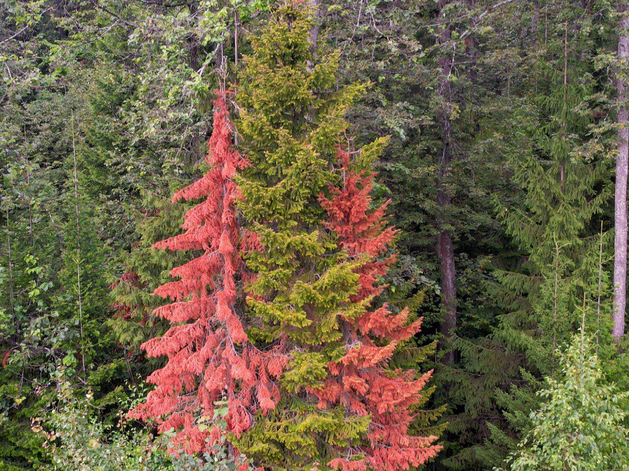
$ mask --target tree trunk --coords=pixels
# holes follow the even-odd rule
[[[468,60],[469,64],[466,69],[467,73],[469,74],[469,78],[472,85],[476,85],[478,82],[477,62],[478,58],[478,41],[475,34],[472,32],[465,40],[467,60]],[[476,0],[467,0],[466,3],[468,10],[473,13],[476,5]],[[473,17],[469,25],[470,31],[475,31],[477,24],[477,20]]]
[[[622,5],[617,8],[620,15],[618,53],[618,64],[616,82],[618,98],[618,152],[616,164],[615,201],[615,248],[614,271],[614,290],[613,337],[617,340],[624,335],[625,327],[627,261],[627,185],[629,146],[629,131],[627,127],[628,117],[626,92],[627,94],[626,65],[629,54],[629,19],[627,15],[629,7]]]
[[[199,49],[200,47],[198,35],[193,31],[187,38],[188,54],[188,62],[190,67],[196,72],[199,68]],[[194,2],[189,5],[189,11],[192,16],[196,15],[198,7]]]
[[[438,65],[440,75],[438,92],[441,98],[442,106],[437,115],[437,120],[442,140],[442,150],[437,160],[438,176],[438,185],[437,202],[441,209],[441,213],[437,221],[441,227],[437,240],[437,254],[440,260],[441,268],[441,287],[445,314],[441,329],[443,337],[443,346],[446,352],[442,360],[447,363],[454,361],[454,353],[452,346],[457,319],[456,266],[455,268],[453,241],[450,234],[444,227],[447,222],[447,214],[451,201],[451,196],[446,187],[445,182],[452,159],[452,135],[450,118],[452,109],[452,92],[450,78],[453,66],[453,58],[449,51],[441,50]],[[438,21],[439,26],[437,44],[447,49],[451,39],[450,25],[445,17],[444,10],[452,0],[440,0],[438,5],[440,10]]]
[[[321,0],[309,0],[309,6],[314,12],[313,23],[310,32],[309,36],[309,40],[311,47],[311,51],[315,59],[318,57],[318,41],[320,26],[323,15],[321,5]],[[308,61],[307,66],[307,71],[312,72],[314,65],[313,61]]]
[[[321,0],[310,0],[310,6],[315,10],[314,21],[313,26],[310,32],[309,38],[310,42],[313,46],[316,56],[316,49],[319,33],[320,23],[323,16],[323,11],[321,7]]]

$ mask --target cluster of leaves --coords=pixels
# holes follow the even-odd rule
[[[566,352],[560,355],[561,374],[556,378],[547,378],[545,386],[538,394],[545,401],[541,408],[532,412],[530,418],[535,425],[519,445],[510,469],[514,471],[557,470],[569,469],[581,471],[602,469],[625,470],[629,461],[629,449],[627,445],[629,430],[626,426],[628,392],[620,392],[615,385],[607,384],[602,374],[600,360],[594,352],[589,339],[575,337]]]
[[[124,418],[124,409],[118,412],[118,422],[105,427],[97,414],[98,408],[90,391],[83,397],[78,398],[67,380],[67,369],[60,368],[55,372],[57,393],[53,410],[43,418],[36,417],[32,419],[31,430],[43,439],[42,446],[51,458],[54,469],[62,471],[152,471],[159,469],[165,471],[225,471],[237,469],[234,461],[228,454],[226,448],[220,448],[200,459],[196,456],[182,453],[176,459],[167,453],[164,441],[168,439],[168,434],[160,438],[152,436],[147,430],[139,428]]]

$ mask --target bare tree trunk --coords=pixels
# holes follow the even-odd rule
[[[239,55],[239,29],[241,25],[238,11],[237,7],[234,11],[234,64],[236,68],[238,67]]]
[[[197,34],[193,32],[189,35],[187,39],[188,53],[188,61],[191,68],[196,72],[199,68],[199,58],[200,50],[199,38]],[[194,3],[190,3],[188,7],[191,15],[194,16],[197,12],[198,6]]]
[[[614,306],[612,335],[617,340],[624,335],[625,329],[627,260],[627,185],[629,150],[629,130],[627,126],[629,119],[627,108],[627,96],[626,63],[629,56],[629,19],[627,15],[629,8],[622,3],[618,8],[618,13],[620,14],[618,52],[618,63],[616,82],[618,97],[618,152],[616,164],[615,203],[615,248],[614,271]]]
[[[539,26],[540,10],[540,5],[538,0],[533,0],[533,9],[531,19],[531,36],[535,42],[537,38],[537,34]]]
[[[601,221],[601,225],[599,241],[599,263],[598,286],[597,309],[596,346],[595,349],[595,353],[599,354],[600,332],[601,309],[602,287],[603,259],[603,221]]]
[[[477,85],[478,79],[477,63],[478,57],[478,41],[474,32],[477,26],[477,19],[473,18],[469,26],[471,33],[465,38],[466,52],[469,64],[466,69],[469,76],[470,81],[473,85]],[[469,11],[474,11],[476,4],[476,0],[467,0],[466,3]]]
[[[310,5],[315,11],[314,19],[314,23],[312,29],[311,29],[309,38],[310,42],[316,50],[317,41],[318,41],[320,22],[322,18],[323,14],[322,8],[320,8],[322,0],[310,0]]]
[[[313,22],[309,35],[309,39],[311,51],[315,59],[318,57],[318,40],[321,20],[323,16],[322,11],[321,4],[322,0],[309,0],[309,7],[314,11]],[[308,61],[307,65],[307,69],[310,73],[313,69],[314,65],[313,61]]]
[[[450,119],[452,108],[452,92],[450,78],[453,67],[453,57],[448,48],[451,38],[450,26],[445,16],[444,9],[450,4],[452,0],[439,0],[439,35],[437,39],[437,44],[443,47],[438,63],[440,72],[438,92],[442,101],[442,107],[438,113],[437,120],[442,139],[442,150],[437,160],[438,172],[438,187],[437,202],[441,209],[441,214],[439,218],[440,232],[437,238],[437,254],[440,260],[441,268],[441,286],[445,316],[441,327],[446,353],[443,358],[443,362],[453,362],[455,352],[451,349],[457,322],[456,270],[454,256],[454,249],[451,234],[443,227],[446,223],[448,207],[451,203],[451,196],[446,187],[445,182],[452,159],[452,132]]]

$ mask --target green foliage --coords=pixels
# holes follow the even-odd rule
[[[316,463],[326,463],[330,458],[322,441],[334,446],[356,437],[367,427],[368,416],[357,422],[345,421],[342,409],[322,411],[305,399],[306,388],[319,386],[326,375],[328,361],[340,357],[338,315],[353,317],[353,310],[365,308],[350,304],[349,298],[357,289],[358,275],[353,272],[357,264],[344,262],[345,256],[336,252],[337,245],[321,224],[324,212],[317,200],[328,184],[338,178],[329,171],[336,154],[336,147],[348,125],[344,118],[347,109],[364,87],[360,85],[336,88],[336,73],[339,55],[320,50],[316,59],[309,38],[313,18],[303,7],[287,5],[274,12],[269,24],[258,37],[252,38],[253,53],[244,58],[245,67],[239,77],[238,102],[241,107],[237,128],[242,140],[242,151],[252,163],[238,182],[244,197],[239,207],[266,250],[249,252],[246,263],[257,275],[250,288],[252,296],[247,299],[252,315],[263,320],[263,325],[251,327],[249,334],[259,342],[271,343],[283,338],[299,347],[283,375],[284,393],[291,393],[277,405],[276,411],[259,418],[252,430],[236,441],[237,446],[255,462],[281,469],[309,469]]]
[[[345,118],[350,107],[366,88],[362,83],[338,86],[339,51],[330,52],[322,43],[311,44],[314,16],[301,2],[288,2],[272,14],[267,26],[258,36],[251,38],[252,53],[245,57],[236,95],[240,109],[236,123],[241,150],[250,162],[238,182],[243,195],[239,208],[244,216],[243,224],[256,235],[246,259],[247,265],[256,275],[248,287],[247,305],[253,321],[248,331],[249,337],[261,347],[277,345],[290,351],[290,359],[280,381],[282,398],[274,410],[265,415],[259,414],[252,429],[235,438],[235,445],[258,465],[279,470],[309,470],[314,467],[327,469],[327,464],[352,443],[363,443],[365,447],[375,446],[364,439],[372,421],[368,413],[357,417],[344,403],[325,409],[314,399],[311,390],[324,387],[324,380],[330,377],[329,364],[347,354],[348,334],[342,330],[343,320],[351,321],[364,313],[372,299],[352,303],[352,296],[358,292],[359,269],[364,262],[360,257],[351,258],[338,249],[338,242],[325,225],[327,216],[319,200],[330,185],[339,186],[345,175],[333,171],[339,146],[345,148],[349,125]],[[370,169],[389,139],[378,139],[356,152],[358,169]],[[439,413],[426,412],[417,425],[428,427]]]
[[[172,464],[169,470],[176,471],[234,471],[239,469],[238,465],[230,455],[227,447],[221,447],[215,446],[219,448],[212,453],[204,453],[201,458],[189,455],[181,455],[172,459]],[[249,469],[253,470],[254,468],[250,466]]]
[[[2,175],[2,211],[3,247],[0,264],[0,351],[2,355],[0,411],[7,425],[0,428],[0,466],[24,468],[41,460],[41,446],[31,433],[29,420],[52,399],[50,374],[61,361],[90,387],[109,424],[117,410],[117,401],[125,397],[128,378],[154,367],[137,354],[138,345],[162,327],[148,315],[157,302],[148,294],[171,267],[171,259],[157,255],[146,259],[147,247],[167,233],[174,233],[172,212],[181,210],[165,203],[167,194],[191,179],[209,133],[209,91],[219,80],[211,73],[222,63],[218,53],[233,55],[234,22],[250,21],[259,11],[269,8],[267,2],[251,1],[218,2],[211,0],[176,6],[168,2],[151,3],[118,1],[61,3],[45,1],[4,1],[0,7],[1,62],[4,76],[0,84],[0,164]],[[126,271],[138,276],[137,284],[118,283],[113,304],[106,288]],[[112,306],[129,317],[106,323],[113,311]],[[135,222],[143,222],[136,233]]]
[[[557,367],[556,349],[567,342],[581,323],[583,310],[587,313],[585,323],[588,332],[599,332],[600,349],[609,348],[608,323],[611,301],[608,273],[612,236],[606,219],[612,195],[609,155],[611,140],[599,121],[607,105],[603,97],[607,83],[595,73],[593,49],[599,38],[594,30],[576,33],[584,17],[569,8],[550,2],[539,7],[563,20],[548,25],[546,42],[538,40],[501,52],[519,55],[525,50],[537,51],[510,73],[514,73],[509,96],[495,96],[492,106],[495,119],[499,119],[506,109],[512,114],[503,122],[484,123],[485,130],[479,138],[479,152],[501,152],[510,170],[505,185],[493,198],[493,204],[511,242],[498,255],[483,263],[485,269],[491,268],[493,277],[483,280],[482,291],[503,314],[495,316],[496,327],[491,336],[457,341],[464,372],[444,372],[456,382],[449,394],[450,400],[460,408],[457,416],[463,419],[453,431],[471,446],[462,448],[447,464],[455,470],[498,465],[532,425],[528,414],[539,406],[538,390],[543,376],[552,374]],[[499,40],[513,27],[499,21],[494,26],[500,30],[489,34]],[[575,49],[591,51],[577,59],[571,54]],[[476,384],[476,394],[469,394],[468,384]]]
[[[248,301],[254,314],[265,320],[264,328],[255,330],[255,334],[271,340],[286,334],[292,341],[305,345],[325,345],[339,338],[335,319],[348,303],[349,296],[356,290],[357,275],[352,272],[354,264],[340,263],[342,254],[333,254],[336,244],[319,224],[324,214],[317,200],[328,182],[337,179],[329,170],[341,133],[348,127],[342,115],[362,87],[358,86],[338,90],[334,87],[338,56],[334,54],[324,54],[315,62],[308,39],[311,21],[301,10],[286,6],[278,12],[267,29],[257,38],[252,39],[254,54],[245,58],[246,67],[240,77],[238,97],[242,107],[237,125],[243,140],[243,151],[252,164],[239,182],[244,198],[239,207],[265,247],[265,251],[252,251],[247,257],[248,266],[258,275],[250,291],[261,298],[251,297]],[[323,365],[330,352],[318,359]],[[302,381],[310,381],[302,374]]]
[[[322,214],[317,199],[328,181],[342,181],[329,165],[337,144],[360,149],[365,169],[375,162],[382,181],[374,187],[377,199],[391,198],[392,223],[404,230],[398,241],[402,254],[381,299],[400,307],[413,297],[425,318],[422,336],[399,348],[390,366],[422,368],[418,361],[434,359],[437,392],[418,414],[417,428],[435,435],[447,425],[447,447],[435,469],[477,470],[497,466],[534,425],[529,411],[540,409],[542,377],[560,373],[556,349],[569,340],[583,317],[605,374],[623,391],[629,388],[627,340],[617,349],[609,339],[612,170],[615,143],[613,85],[617,32],[610,2],[519,1],[500,5],[490,0],[435,2],[375,0],[322,2],[317,19],[291,14],[283,21],[271,18],[273,33],[261,33],[276,2],[267,0],[135,1],[5,1],[0,4],[0,194],[0,468],[12,471],[50,467],[53,454],[79,464],[83,451],[89,467],[112,466],[124,457],[140,470],[139,456],[150,448],[145,431],[116,429],[119,408],[133,396],[134,382],[157,366],[140,353],[138,346],[164,329],[150,313],[160,303],[150,292],[165,281],[178,256],[149,250],[154,242],[176,233],[184,207],[169,204],[168,195],[203,172],[199,165],[208,135],[211,90],[233,76],[236,48],[248,55],[236,95],[243,108],[237,136],[253,165],[242,182],[248,201],[241,209],[270,249],[268,255],[251,253],[248,263],[261,273],[250,308],[265,321],[247,326],[251,337],[263,345],[274,345],[283,334],[303,351],[293,357],[285,382],[302,400],[280,403],[278,414],[260,418],[251,437],[241,440],[256,455],[306,468],[317,444],[304,435],[314,430],[333,441],[359,430],[364,424],[343,425],[339,411],[320,412],[305,400],[304,390],[321,382],[327,361],[338,356],[336,315],[357,316],[361,308],[347,305],[355,284],[352,265],[333,254],[336,242],[315,224]],[[433,239],[440,228],[450,230],[455,245],[458,297],[457,362],[441,365],[434,350],[441,316],[438,261]],[[62,363],[77,390],[50,420],[61,435],[43,449],[44,435],[33,432],[31,421],[58,402],[53,372]],[[452,202],[446,211],[437,204],[438,157],[443,148],[438,111],[449,109],[454,160],[441,182]],[[156,469],[230,469],[233,465],[223,449],[211,458],[185,456],[156,465]],[[456,65],[447,79],[453,95],[445,101],[439,90],[440,60],[449,57]],[[316,52],[307,40],[315,21],[319,21],[321,41]],[[449,25],[452,39],[438,45],[439,22]],[[562,376],[546,390],[559,391],[568,381]],[[533,433],[520,458],[531,459],[530,446],[536,439]],[[438,411],[446,411],[441,425],[433,426]],[[81,437],[94,438],[94,450],[81,441]],[[310,347],[323,340],[324,348],[312,353]],[[387,146],[375,137],[390,134]],[[536,453],[555,453],[539,444]],[[78,186],[74,186],[75,151]]]
[[[330,461],[328,446],[345,446],[349,440],[355,440],[364,435],[370,422],[370,416],[351,416],[346,418],[343,410],[339,408],[332,410],[321,410],[301,399],[283,399],[269,415],[255,424],[251,431],[235,442],[237,446],[256,461],[279,471],[306,471]]]
[[[122,412],[119,427],[107,431],[93,414],[94,403],[90,392],[78,402],[72,393],[68,382],[61,382],[58,386],[58,403],[48,417],[34,419],[32,428],[46,439],[43,445],[53,464],[53,469],[61,471],[114,471],[118,470],[129,471],[152,471],[156,469],[171,470],[172,466],[168,457],[151,439],[147,431],[130,429],[123,427]]]
[[[629,468],[629,449],[627,445],[629,431],[624,424],[629,396],[627,392],[621,393],[614,384],[607,384],[601,370],[600,360],[594,352],[590,341],[575,337],[567,351],[560,357],[561,374],[554,378],[547,378],[545,388],[538,393],[544,402],[539,410],[532,412],[530,418],[535,425],[518,446],[518,450],[512,457],[513,461],[509,469],[516,471],[558,471],[566,469],[581,471],[606,469],[611,470],[625,470]]]
[[[41,410],[32,419],[30,428],[34,436],[38,438],[40,449],[51,460],[52,468],[41,468],[62,471],[222,471],[235,470],[237,467],[226,446],[216,445],[213,454],[205,454],[202,458],[181,453],[175,457],[168,455],[165,437],[155,438],[147,428],[140,428],[126,419],[124,409],[134,403],[127,398],[122,402],[123,408],[118,411],[116,424],[105,425],[102,421],[97,403],[89,389],[84,397],[77,397],[67,379],[68,369],[61,366],[54,375],[57,380],[54,406],[52,410],[41,415]],[[140,400],[141,393],[134,401]]]
[[[157,197],[146,197],[143,206],[150,208],[137,215],[135,230],[140,239],[125,259],[123,275],[112,286],[112,294],[114,298],[116,311],[108,323],[117,338],[128,350],[135,362],[141,354],[140,345],[147,340],[165,331],[166,326],[151,314],[154,309],[163,303],[162,299],[152,295],[153,290],[171,279],[169,273],[172,268],[181,262],[182,255],[169,252],[152,250],[151,246],[156,242],[179,232],[179,224],[186,205],[174,205],[165,199]]]
[[[533,139],[528,149],[521,149],[522,155],[513,160],[514,180],[519,186],[523,198],[521,205],[507,205],[496,200],[499,216],[520,253],[520,260],[509,270],[506,265],[494,271],[498,284],[487,284],[487,290],[504,306],[506,314],[502,316],[493,338],[509,350],[521,355],[519,362],[511,363],[525,369],[510,372],[515,376],[502,376],[501,392],[495,395],[496,405],[504,411],[510,433],[504,426],[491,428],[494,458],[501,455],[500,448],[506,450],[533,425],[528,416],[528,411],[537,407],[535,393],[542,375],[551,375],[557,367],[556,349],[567,342],[580,324],[585,310],[587,330],[599,332],[603,341],[608,338],[607,327],[611,303],[608,280],[603,276],[599,282],[599,269],[604,271],[609,259],[611,233],[602,231],[601,219],[611,199],[610,168],[601,148],[593,152],[588,146],[596,104],[587,102],[600,86],[589,72],[590,63],[581,59],[579,63],[557,59],[556,65],[551,61],[536,64],[540,83],[547,87],[548,95],[531,101],[539,117],[532,121],[530,129],[524,128]],[[564,41],[563,47],[574,47],[573,43]]]

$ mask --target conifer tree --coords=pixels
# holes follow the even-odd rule
[[[237,446],[260,467],[276,470],[344,469],[349,470],[398,470],[422,464],[438,452],[434,437],[410,437],[409,426],[414,416],[408,409],[421,401],[421,390],[431,374],[415,379],[410,372],[388,371],[387,364],[399,342],[409,339],[419,328],[419,320],[407,325],[408,312],[392,314],[387,307],[371,307],[375,297],[383,291],[379,281],[393,260],[388,254],[395,231],[382,222],[385,206],[370,212],[371,177],[350,169],[347,153],[340,152],[342,164],[338,169],[338,144],[344,141],[348,125],[343,116],[363,87],[358,85],[337,89],[336,78],[339,56],[317,48],[319,56],[315,57],[309,39],[313,16],[304,3],[296,1],[279,8],[267,29],[258,37],[252,39],[253,51],[241,76],[238,99],[241,110],[238,125],[243,151],[251,162],[239,182],[244,198],[239,204],[249,229],[256,234],[257,249],[247,255],[246,264],[257,276],[247,289],[250,314],[257,322],[248,333],[260,347],[278,345],[291,357],[281,378],[281,401],[265,418],[259,414],[255,426],[237,441]],[[361,162],[369,165],[382,149],[383,139],[361,149]]]
[[[124,262],[124,272],[109,286],[112,291],[114,315],[107,322],[117,340],[124,349],[130,364],[139,368],[143,378],[156,368],[155,361],[147,360],[141,346],[148,339],[163,335],[169,326],[169,322],[151,315],[153,310],[167,303],[167,300],[151,294],[157,287],[171,280],[169,273],[172,268],[189,260],[190,256],[181,252],[171,252],[157,251],[152,248],[153,244],[180,232],[180,222],[190,205],[174,203],[160,194],[151,194],[145,191],[142,206],[136,210],[135,231],[139,240],[133,245]],[[149,370],[142,375],[144,369]]]
[[[551,376],[558,371],[557,349],[568,342],[580,324],[585,302],[590,313],[596,310],[590,307],[599,304],[601,325],[605,324],[611,301],[603,283],[597,283],[600,264],[601,236],[605,252],[609,246],[610,233],[600,235],[602,218],[612,196],[610,168],[604,145],[597,141],[595,118],[599,104],[588,99],[602,87],[592,70],[592,58],[574,61],[570,52],[593,39],[576,33],[577,15],[571,10],[557,5],[557,13],[565,22],[553,30],[554,40],[548,46],[549,59],[534,63],[535,85],[546,90],[543,96],[535,95],[519,113],[522,117],[521,131],[527,136],[528,143],[513,152],[509,162],[513,169],[512,181],[518,186],[517,198],[495,198],[497,211],[516,250],[509,261],[506,257],[494,272],[496,283],[489,283],[484,287],[504,311],[492,336],[477,342],[459,341],[459,347],[470,374],[459,376],[456,395],[467,398],[472,375],[478,373],[478,387],[490,393],[474,406],[486,410],[491,419],[484,430],[491,438],[468,453],[486,466],[499,465],[531,426],[530,411],[537,408],[540,400],[536,393],[544,376]],[[587,318],[588,328],[595,332],[596,315]]]
[[[409,408],[420,402],[422,390],[430,377],[431,371],[416,379],[411,371],[390,371],[385,367],[397,344],[410,338],[419,331],[421,319],[408,323],[409,312],[407,308],[394,315],[386,304],[376,309],[370,307],[374,298],[381,294],[385,287],[380,281],[396,258],[388,253],[397,231],[384,225],[384,218],[388,202],[372,210],[373,174],[357,171],[350,162],[350,153],[339,151],[343,181],[342,188],[331,187],[331,198],[322,197],[321,201],[329,216],[327,227],[339,237],[339,246],[350,258],[363,261],[357,271],[359,275],[359,291],[351,297],[351,302],[366,306],[367,310],[352,318],[341,317],[340,323],[348,353],[329,365],[330,375],[321,389],[314,391],[323,407],[341,404],[358,416],[369,414],[372,424],[366,435],[366,444],[354,443],[344,446],[340,457],[331,461],[332,467],[346,471],[372,469],[376,470],[405,469],[409,466],[419,466],[435,455],[440,448],[432,444],[437,438],[409,436],[409,429],[413,416]],[[371,149],[363,149],[362,157],[366,156]],[[376,141],[373,147],[378,148],[383,141]]]
[[[156,419],[161,433],[174,428],[175,435],[171,443],[173,452],[196,453],[209,450],[223,438],[225,432],[238,435],[251,426],[251,417],[258,410],[265,412],[272,409],[278,400],[279,391],[274,381],[282,371],[282,358],[263,354],[250,344],[244,329],[238,283],[239,279],[246,278],[241,258],[242,238],[235,211],[235,201],[241,196],[234,179],[237,172],[245,167],[247,161],[231,146],[232,132],[229,121],[225,94],[221,93],[215,104],[214,129],[210,140],[207,162],[211,167],[204,177],[173,195],[173,201],[204,199],[186,213],[183,234],[155,243],[154,248],[184,251],[196,251],[200,255],[189,262],[172,270],[171,275],[180,278],[159,287],[154,293],[174,301],[156,309],[153,313],[175,324],[161,337],[147,341],[143,346],[149,356],[167,356],[169,363],[149,376],[148,381],[158,386],[150,392],[145,402],[132,411],[131,416],[142,419]]]

